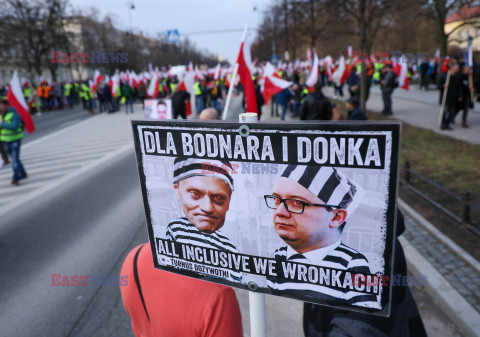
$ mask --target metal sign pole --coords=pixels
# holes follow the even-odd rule
[[[250,337],[266,337],[266,317],[265,294],[251,291],[249,291],[250,326]],[[239,123],[258,123],[258,115],[255,113],[248,113],[241,113],[239,116]],[[247,136],[249,133],[248,126],[244,124],[241,128],[242,134],[245,130]],[[253,282],[248,282],[252,285],[249,284],[249,288],[256,289],[257,285]],[[235,75],[238,68],[238,63],[233,74]],[[232,82],[231,87],[234,86]]]
[[[266,337],[266,315],[265,298],[265,294],[249,291],[249,299],[250,315],[251,337]]]

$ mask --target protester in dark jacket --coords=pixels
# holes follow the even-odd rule
[[[454,121],[457,114],[462,110],[462,128],[468,128],[467,119],[468,109],[473,107],[472,97],[471,93],[475,90],[472,82],[470,84],[470,73],[471,69],[468,65],[464,65],[461,72],[460,76],[462,91],[462,96],[463,100],[459,101],[456,106],[454,117],[452,119],[451,124],[454,124]],[[473,77],[471,81],[473,82]]]
[[[330,101],[327,97],[323,95],[322,90],[322,86],[319,82],[314,85],[314,92],[307,95],[304,100],[301,106],[300,111],[300,120],[331,120],[332,116],[332,105]]]
[[[348,114],[347,120],[366,120],[368,119],[365,114],[361,109],[357,100],[353,97],[351,97],[346,103]]]
[[[408,285],[403,284],[393,287],[391,312],[389,317],[383,317],[351,311],[336,309],[325,306],[321,306],[308,303],[304,303],[304,315],[303,320],[304,332],[306,337],[332,336],[344,337],[348,336],[363,337],[426,337],[427,335],[415,301]],[[396,276],[406,277],[407,273],[407,269],[406,260],[402,246],[398,238],[405,230],[405,223],[403,213],[399,210],[397,212],[397,237],[395,245],[394,268],[393,272]]]
[[[126,113],[128,113],[128,108],[130,105],[130,112],[133,113],[133,103],[134,99],[133,97],[134,93],[132,87],[127,83],[129,82],[122,82],[121,85],[120,89],[122,97],[124,98],[126,110]]]
[[[287,111],[287,106],[293,96],[292,92],[290,88],[286,88],[276,94],[276,103],[280,105],[282,108],[281,120],[285,120],[286,115]]]
[[[440,73],[439,79],[437,85],[438,90],[439,88],[439,105],[442,105],[443,98],[444,92],[444,86],[446,81],[447,75],[446,71],[445,73]]]
[[[141,81],[139,86],[138,95],[139,97],[142,102],[142,108],[144,108],[144,104],[147,94],[147,89],[145,83],[142,81]]]
[[[112,98],[111,89],[110,85],[107,83],[105,83],[102,90],[103,97],[105,101],[106,106],[109,112],[111,112],[115,111],[115,108],[112,102]]]
[[[446,99],[443,117],[441,128],[443,130],[452,130],[450,124],[455,114],[455,110],[458,102],[463,101],[463,95],[461,79],[460,68],[458,63],[452,63],[451,65],[450,74],[451,72],[449,83],[444,83],[444,90],[447,90]]]
[[[396,76],[390,64],[385,65],[384,75],[383,79],[379,82],[381,83],[382,95],[384,105],[384,109],[382,113],[385,115],[392,115],[392,99],[391,97],[393,92],[396,87]]]
[[[190,94],[184,90],[180,90],[180,88],[178,84],[175,87],[174,92],[171,98],[172,101],[173,119],[178,119],[176,118],[180,115],[183,119],[187,119],[186,113],[186,109],[185,105],[186,103],[190,98]]]
[[[254,85],[255,91],[257,104],[258,114],[258,119],[260,120],[262,113],[262,106],[264,105],[265,101],[262,94],[260,85],[255,80]]]
[[[356,93],[360,80],[360,78],[356,72],[356,67],[352,67],[351,72],[346,81],[347,83],[349,92],[351,97],[353,97],[357,94]]]

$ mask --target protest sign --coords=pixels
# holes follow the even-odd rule
[[[392,264],[395,235],[396,204],[400,124],[396,123],[332,123],[244,124],[220,122],[158,121],[132,121],[139,172],[145,207],[150,242],[156,268],[231,286],[287,297],[309,302],[388,316],[390,305]]]
[[[172,119],[173,114],[172,113],[171,99],[146,99],[144,105],[144,110],[145,118],[150,119],[158,120],[167,119]]]

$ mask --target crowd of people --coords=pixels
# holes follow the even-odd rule
[[[173,74],[165,67],[136,75],[123,72],[94,84],[95,80],[52,82],[43,80],[37,87],[25,81],[23,85],[24,96],[32,114],[40,114],[56,109],[62,109],[82,103],[83,109],[90,113],[107,111],[116,112],[124,104],[126,113],[133,112],[133,103],[137,101],[143,102],[148,98],[172,98],[173,118],[185,118],[192,113],[189,101],[193,95],[196,115],[209,106],[222,114],[231,79],[232,67],[199,71],[197,67],[192,85],[188,89],[183,81],[184,74]],[[290,82],[290,86],[273,95],[271,99],[271,114],[285,120],[289,110],[296,117],[301,119],[338,120],[364,118],[365,114],[350,114],[356,109],[358,113],[361,92],[365,91],[365,100],[368,101],[372,85],[380,85],[384,106],[383,115],[392,115],[392,94],[399,85],[400,64],[394,60],[366,60],[365,67],[366,81],[363,90],[361,80],[362,64],[358,58],[341,59],[335,60],[328,57],[320,61],[318,72],[318,86],[305,84],[312,70],[312,62],[281,63],[276,66],[274,76]],[[443,104],[443,96],[444,88],[449,87],[446,97],[444,122],[441,129],[450,130],[457,114],[462,111],[462,127],[468,128],[467,115],[480,91],[480,67],[476,66],[470,67],[462,61],[446,57],[441,61],[436,58],[425,58],[416,63],[409,63],[407,67],[407,79],[418,81],[419,89],[427,90],[433,83],[439,90],[439,104]],[[263,90],[265,73],[267,64],[257,64],[252,75],[254,81],[258,112],[261,118],[263,106],[267,104],[270,98],[265,97]],[[334,88],[333,99],[350,100],[350,108],[346,114],[332,103],[322,92],[321,87],[330,86]],[[7,85],[0,88],[0,98],[6,95]],[[242,85],[237,83],[235,93],[242,93]],[[448,70],[452,68],[450,82],[446,84]]]

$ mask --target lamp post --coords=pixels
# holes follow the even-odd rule
[[[133,29],[131,13],[135,8],[135,6],[133,0],[129,0],[127,5],[128,7],[129,25],[129,32],[132,44],[133,44]]]

